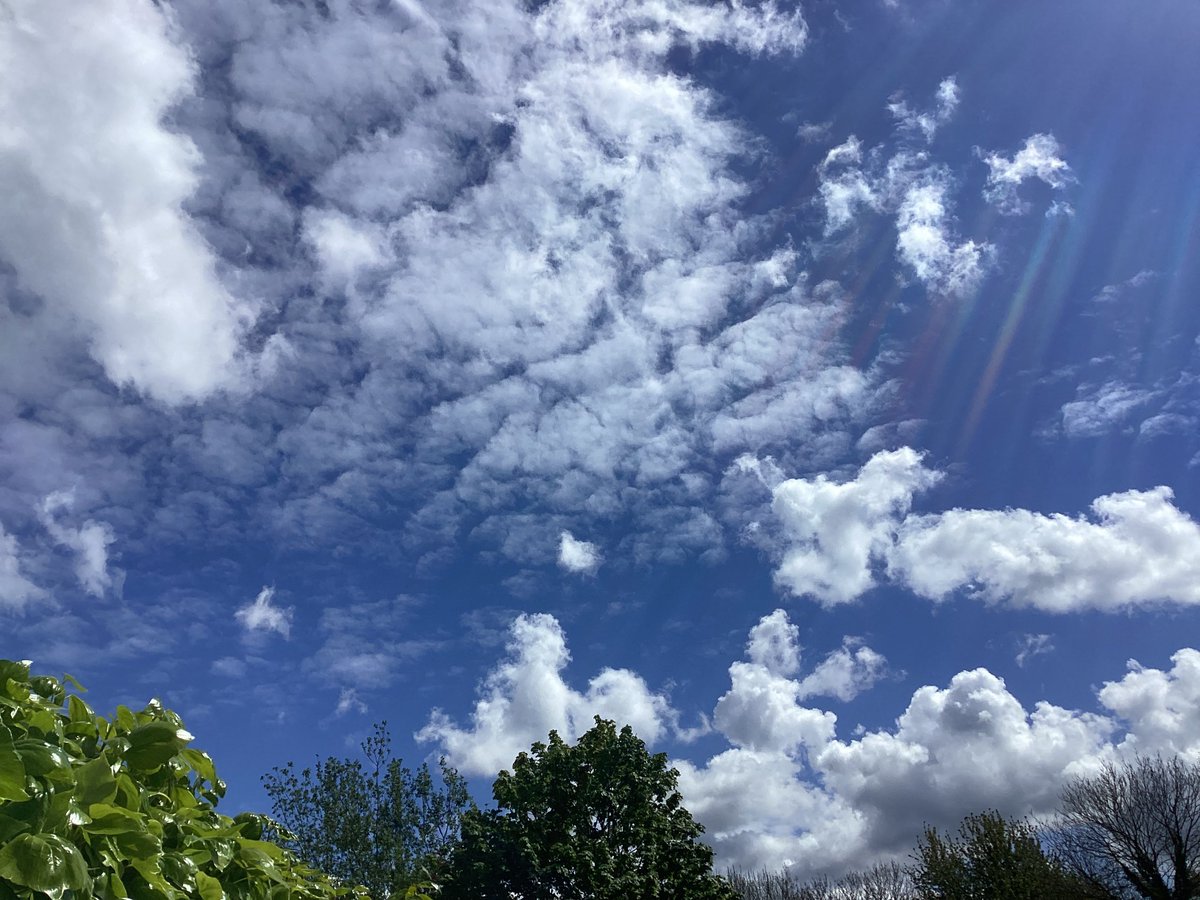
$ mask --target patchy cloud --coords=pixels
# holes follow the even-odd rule
[[[1053,190],[1061,190],[1076,180],[1068,164],[1061,158],[1062,148],[1053,135],[1039,133],[1028,138],[1022,148],[1010,159],[995,152],[980,156],[990,169],[983,196],[1005,215],[1017,215],[1027,213],[1031,207],[1030,203],[1021,199],[1018,192],[1021,185],[1028,180],[1037,178]]]
[[[290,635],[293,611],[290,607],[284,608],[271,605],[276,589],[264,586],[253,602],[235,611],[234,617],[250,636],[257,632],[274,632],[287,639]]]
[[[960,93],[956,78],[952,76],[942,80],[937,89],[934,106],[926,110],[918,110],[911,107],[906,100],[900,97],[889,103],[888,109],[896,120],[901,128],[923,137],[925,141],[931,141],[939,127],[951,119],[959,104]]]
[[[101,597],[114,585],[113,575],[110,571],[108,548],[115,540],[113,529],[108,523],[88,519],[77,527],[71,527],[63,523],[65,516],[73,510],[75,501],[74,493],[69,491],[59,491],[47,495],[40,504],[39,512],[42,524],[57,544],[70,550],[75,558],[74,570],[80,586],[92,596]]]
[[[16,611],[24,610],[29,601],[45,597],[45,591],[28,579],[23,571],[22,555],[16,538],[0,526],[0,608]]]

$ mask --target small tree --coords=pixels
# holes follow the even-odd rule
[[[916,852],[912,876],[917,896],[923,900],[1036,900],[1083,897],[1080,886],[1055,858],[1048,857],[1042,848],[1036,829],[1026,821],[1004,819],[997,811],[967,816],[963,821],[957,837],[943,837],[934,827],[927,827]]]
[[[1140,757],[1131,762],[1106,764],[1095,776],[1075,779],[1062,792],[1062,815],[1057,834],[1059,848],[1071,869],[1092,888],[1093,896],[1140,897],[1149,900],[1189,900],[1200,896],[1200,765],[1186,763],[1178,758]]]
[[[441,786],[424,763],[414,772],[392,757],[390,736],[385,722],[375,725],[374,734],[362,744],[362,759],[319,758],[313,767],[298,771],[291,761],[261,778],[273,804],[273,815],[289,833],[281,842],[312,865],[347,882],[364,884],[375,898],[387,898],[428,877],[436,878],[452,846],[458,841],[461,813],[473,805],[464,779],[442,759],[440,763]]]
[[[678,771],[667,767],[665,754],[651,755],[627,725],[618,732],[613,722],[596,718],[596,724],[572,747],[555,732],[516,758],[512,772],[502,771],[492,787],[497,808],[464,814],[461,843],[452,857],[449,878],[443,888],[444,900],[624,900],[661,897],[676,900],[733,900],[736,896],[724,881],[712,873],[712,850],[698,840],[703,830],[683,806],[676,788]]]

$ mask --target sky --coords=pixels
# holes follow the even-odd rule
[[[573,740],[599,715],[627,724],[677,768],[683,797],[724,865],[835,874],[908,854],[925,823],[950,827],[971,811],[1047,815],[1064,781],[1141,752],[1200,757],[1200,60],[1200,2],[1147,0],[727,0],[0,0],[0,654],[81,679],[100,712],[157,698],[180,713],[229,784],[226,812],[269,807],[258,777],[283,763],[350,753],[381,719],[409,764],[446,755],[486,803],[492,776],[552,729]]]

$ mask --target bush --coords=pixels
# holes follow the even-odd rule
[[[225,789],[208,754],[187,746],[192,739],[178,716],[154,700],[138,713],[120,705],[111,720],[100,716],[56,678],[30,675],[29,663],[0,660],[0,900],[60,899],[69,893],[72,900],[182,900],[366,900],[365,889],[340,884],[300,862],[294,855],[261,836],[273,824],[266,817],[247,813],[231,818],[214,810]],[[84,690],[69,676],[64,677],[78,691]]]

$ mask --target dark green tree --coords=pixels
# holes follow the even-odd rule
[[[678,772],[667,765],[666,754],[651,755],[628,726],[618,731],[614,723],[596,717],[595,726],[570,746],[555,732],[515,759],[512,772],[502,771],[493,785],[496,808],[464,814],[461,843],[452,856],[449,876],[441,892],[444,900],[633,900],[664,897],[673,900],[733,900],[737,895],[712,871],[713,851],[698,840],[703,830],[684,807],[676,787]]]
[[[945,837],[932,827],[927,827],[916,851],[912,876],[917,896],[923,900],[1044,900],[1051,897],[1066,900],[1087,896],[1078,881],[1068,873],[1058,859],[1047,855],[1042,847],[1037,830],[1027,821],[1006,819],[996,811],[966,816],[956,837]]]
[[[288,833],[279,835],[279,840],[309,864],[344,881],[364,885],[376,899],[403,893],[411,884],[438,877],[451,848],[457,843],[462,813],[473,805],[464,779],[442,759],[438,779],[424,763],[414,772],[393,756],[386,722],[377,724],[372,735],[362,745],[362,758],[319,758],[313,767],[298,770],[292,761],[261,778],[272,803],[274,817]]]

